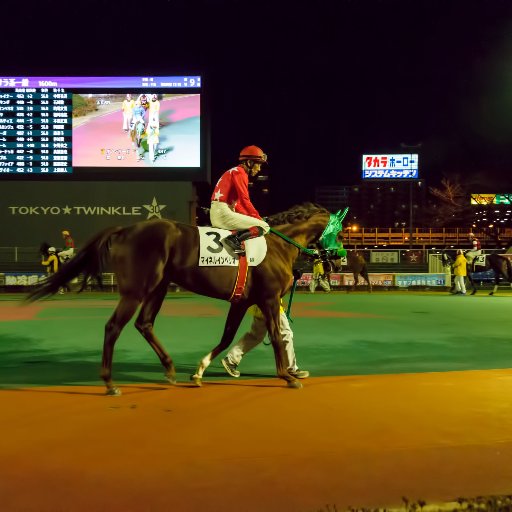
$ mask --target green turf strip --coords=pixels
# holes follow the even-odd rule
[[[402,292],[309,294],[303,292],[295,295],[292,313],[296,349],[299,366],[310,371],[312,376],[326,376],[468,370],[512,367],[512,336],[510,330],[512,295],[491,297],[482,294],[472,297],[451,296],[445,293],[420,293]],[[101,384],[99,377],[104,326],[116,304],[116,294],[87,293],[79,295],[68,295],[49,300],[51,307],[42,310],[34,320],[0,322],[0,388],[48,385]],[[179,381],[188,381],[198,362],[220,339],[229,303],[185,293],[169,295],[164,304],[164,312],[156,318],[156,332],[175,361]],[[114,357],[113,377],[117,383],[162,382],[162,369],[156,355],[130,322],[117,341]],[[272,347],[261,345],[245,357],[239,368],[245,378],[276,376]],[[229,379],[217,359],[205,373],[205,380]],[[181,312],[186,306],[192,313],[178,317],[165,314],[175,305]],[[250,318],[245,318],[237,336],[249,326]]]

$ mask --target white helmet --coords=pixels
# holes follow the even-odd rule
[[[51,254],[55,254],[56,250],[55,247],[49,247],[48,249],[48,253]]]

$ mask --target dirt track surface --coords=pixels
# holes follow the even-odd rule
[[[402,496],[434,502],[468,496],[508,493],[512,489],[512,372],[508,370],[317,378],[308,379],[303,390],[289,390],[277,379],[214,382],[195,389],[184,383],[174,387],[158,385],[122,385],[123,397],[105,397],[101,387],[55,387],[0,391],[1,426],[0,447],[0,509],[11,512],[72,512],[217,511],[273,512],[278,511],[316,512],[330,503],[340,511],[349,506],[389,506],[402,504]]]

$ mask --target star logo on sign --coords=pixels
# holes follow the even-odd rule
[[[148,210],[148,214],[147,219],[150,219],[154,217],[160,219],[162,218],[161,211],[167,206],[165,205],[159,205],[156,199],[156,197],[153,197],[152,203],[149,205],[143,205],[144,208]]]
[[[67,205],[62,209],[64,214],[68,215],[71,214],[72,208],[71,208]]]
[[[418,255],[415,253],[411,253],[410,256],[410,261],[412,262],[416,262],[418,258]]]

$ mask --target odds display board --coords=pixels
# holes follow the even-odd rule
[[[378,154],[376,155],[363,155],[362,160],[362,178],[365,180],[391,180],[414,179],[419,179],[418,154]]]
[[[204,97],[201,76],[140,77],[12,77],[0,78],[0,178],[33,177],[37,179],[61,177],[72,179],[139,179],[142,171],[145,179],[209,181],[207,165]]]

